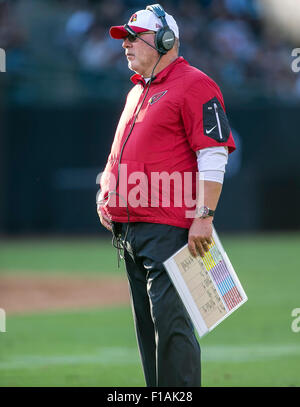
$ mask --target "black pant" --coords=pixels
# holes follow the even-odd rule
[[[146,223],[130,223],[126,240],[125,260],[131,295],[133,313],[138,344],[147,386],[178,386],[190,386],[197,387],[201,385],[200,348],[194,333],[193,325],[162,263],[176,251],[187,243],[188,235],[187,229],[167,225]],[[124,237],[127,224],[122,224],[122,236]]]

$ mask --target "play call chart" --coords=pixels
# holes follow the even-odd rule
[[[205,257],[198,256],[195,258],[191,256],[187,244],[164,263],[164,264],[181,298],[195,325],[200,337],[210,331],[245,302],[247,301],[247,297],[227,255],[214,229],[213,230],[212,242],[209,246],[209,251],[205,253]]]
[[[214,240],[210,246],[210,250],[206,254],[202,260],[204,265],[206,269],[210,274],[220,293],[226,305],[228,310],[230,310],[237,306],[237,305],[244,300],[240,293],[237,286],[230,273],[225,262],[222,258],[220,253],[218,250]]]

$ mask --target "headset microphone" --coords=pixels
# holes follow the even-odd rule
[[[128,24],[125,24],[124,27],[129,34],[135,38],[138,38],[145,43],[155,50],[157,51],[156,47],[155,47],[146,41],[140,36],[132,29],[131,28]]]

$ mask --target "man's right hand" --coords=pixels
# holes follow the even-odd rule
[[[97,212],[101,223],[104,227],[110,231],[112,231],[112,227],[110,219],[105,215],[102,209],[102,207],[101,205],[97,205]]]

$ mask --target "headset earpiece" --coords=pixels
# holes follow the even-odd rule
[[[159,29],[156,33],[155,38],[155,43],[157,51],[161,54],[166,54],[169,50],[173,48],[175,41],[175,36],[174,32],[170,29],[167,23],[165,15],[165,12],[161,5],[157,4],[146,6],[146,10],[150,10],[151,11],[162,21],[163,27]]]
[[[168,28],[162,27],[164,28],[159,29],[155,37],[155,44],[157,49],[159,53],[164,54],[166,54],[169,50],[173,48],[175,41],[175,36],[173,32],[173,31]]]

